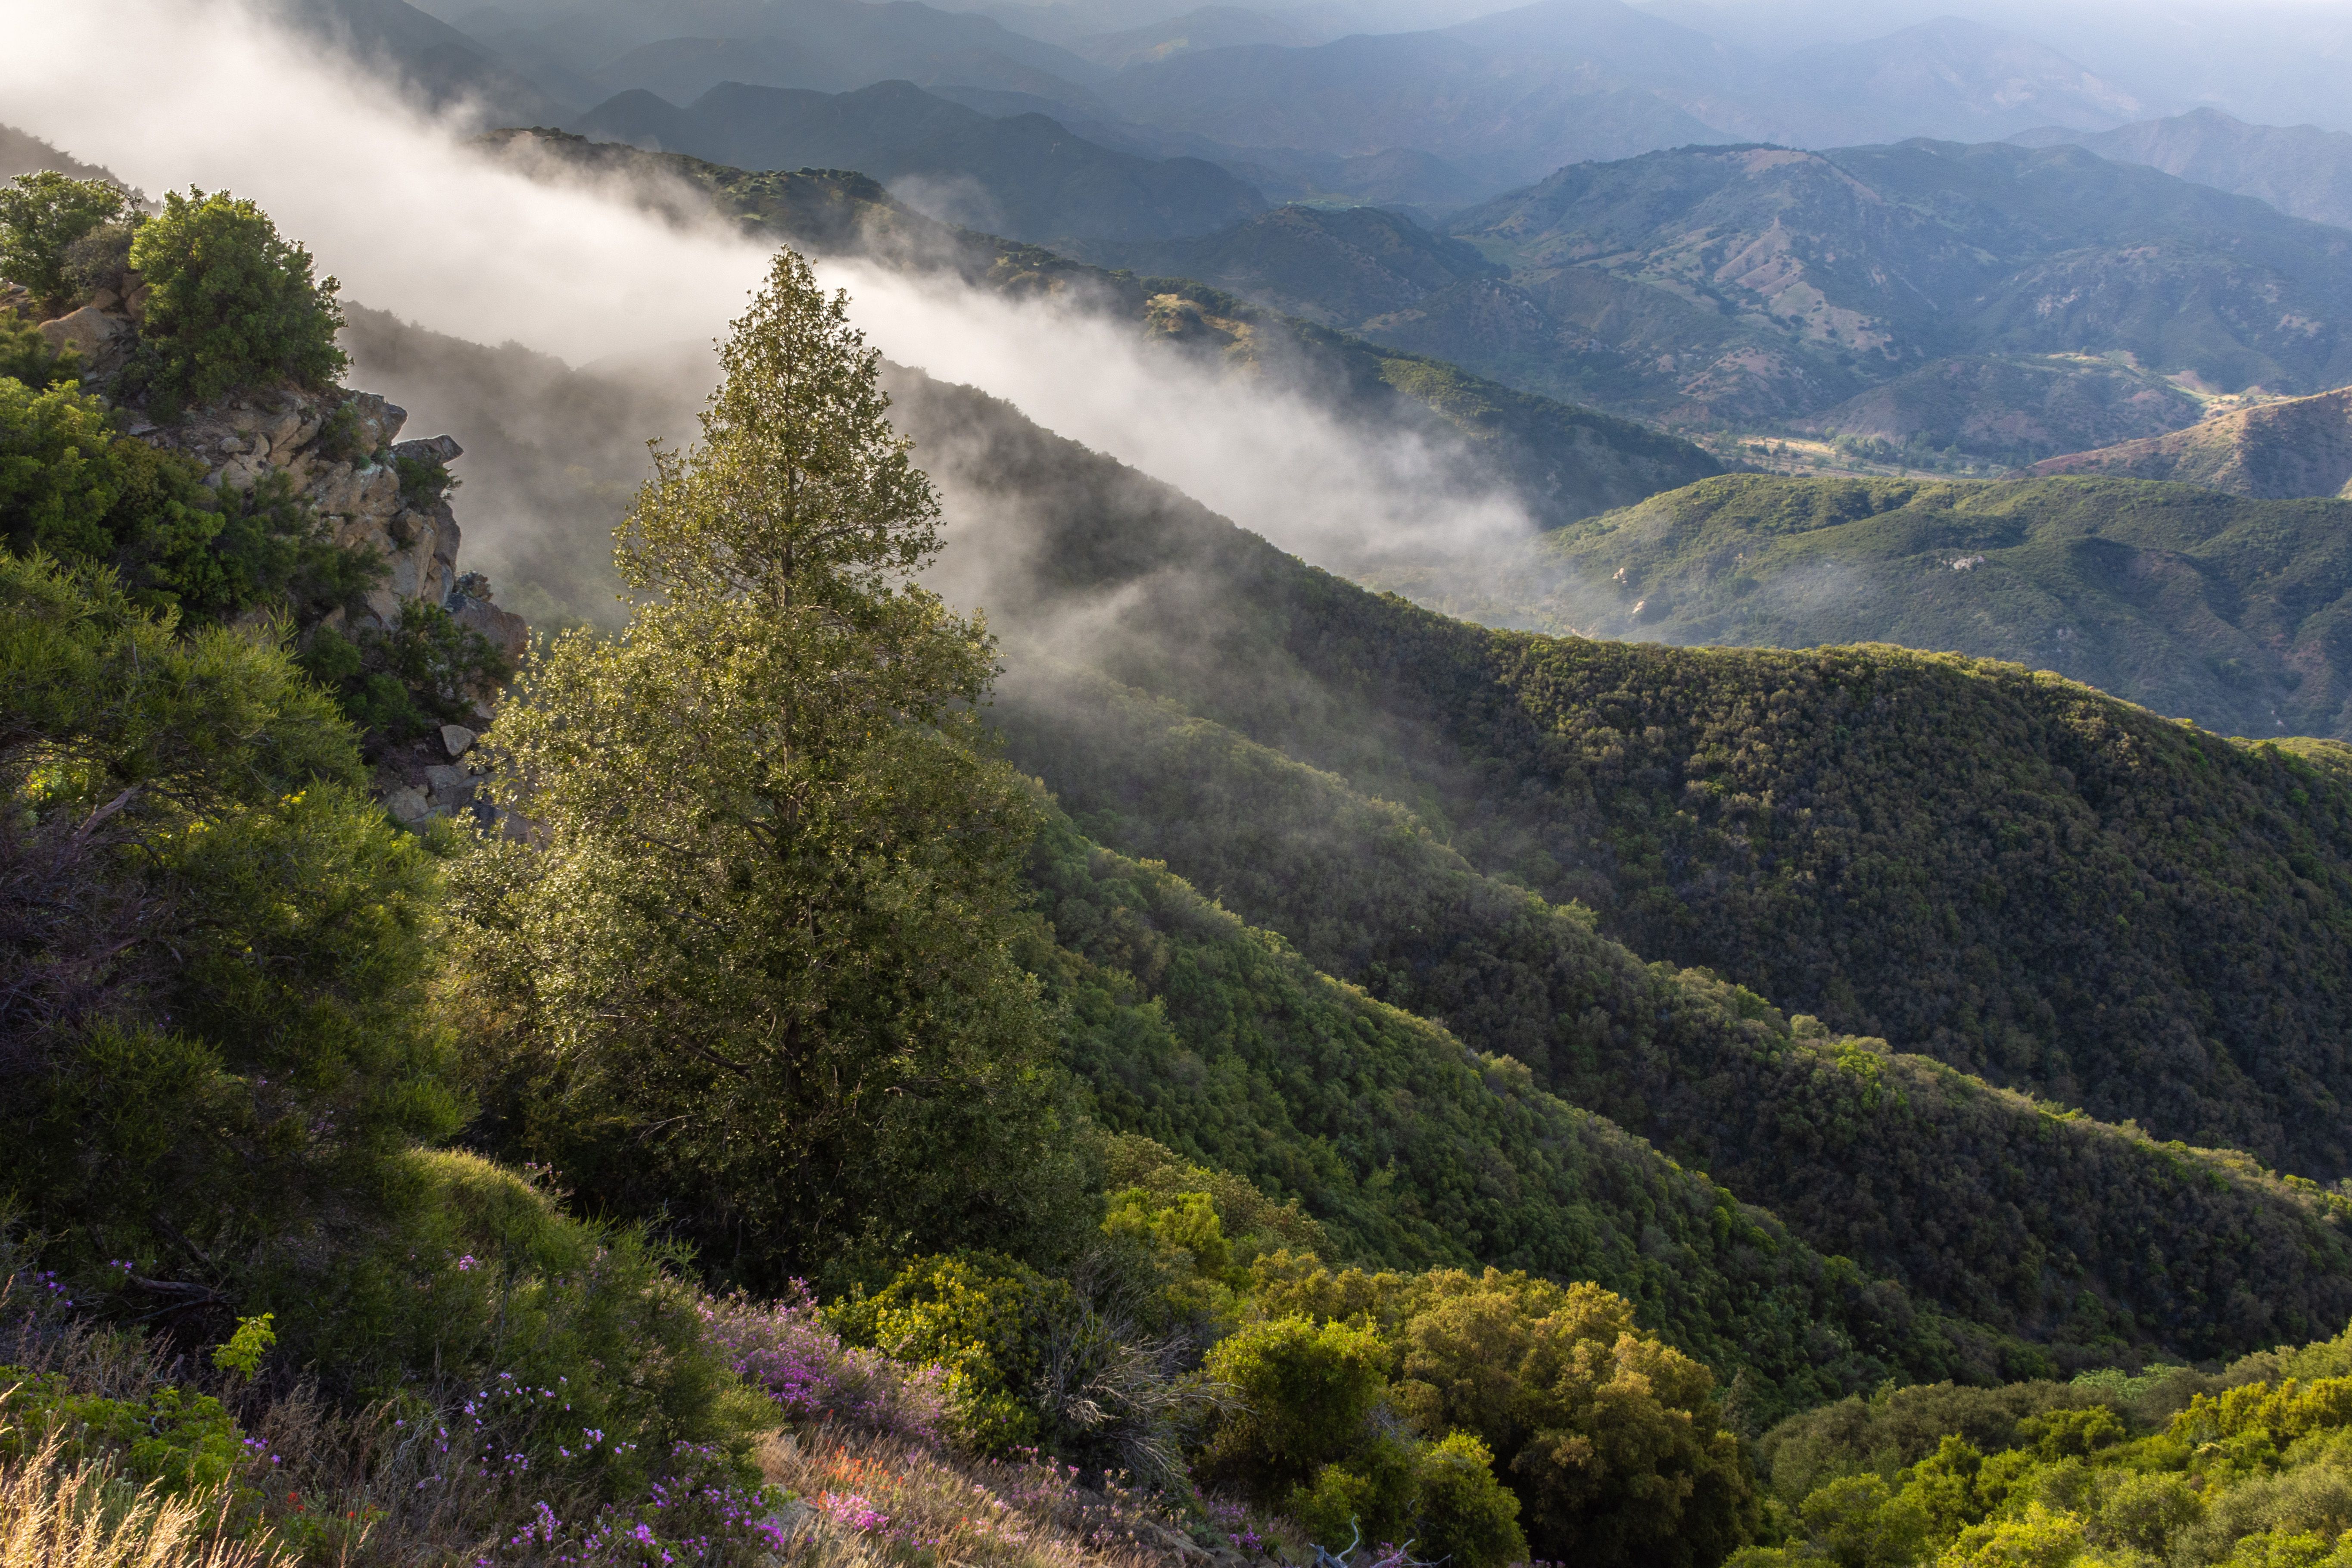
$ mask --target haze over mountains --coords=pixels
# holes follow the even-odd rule
[[[839,93],[901,79],[995,113],[1040,111],[1118,151],[1207,156],[1275,196],[1360,196],[1443,209],[1538,180],[1563,164],[1696,142],[1761,141],[1814,148],[1930,136],[1974,142],[2055,126],[2094,134],[2194,104],[2176,89],[2146,88],[2035,36],[2028,16],[1899,16],[1874,32],[1802,20],[1759,38],[1737,12],[1596,0],[1550,0],[1486,15],[1407,5],[1323,5],[1272,13],[1220,6],[1164,16],[1131,7],[1001,7],[989,16],[913,2],[877,6],[852,0],[610,0],[436,5],[454,29],[393,0],[284,0],[315,20],[342,7],[357,41],[398,57],[437,95],[471,78],[513,123],[530,93],[572,119],[625,90],[645,90],[685,109],[722,81]],[[1373,179],[1337,165],[1367,157],[1410,162],[1413,177]]]

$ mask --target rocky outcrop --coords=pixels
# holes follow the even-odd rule
[[[331,527],[340,544],[375,549],[389,567],[388,575],[368,595],[367,610],[386,626],[396,621],[403,602],[446,603],[455,586],[461,530],[439,486],[404,484],[400,458],[409,452],[413,473],[444,466],[461,450],[448,437],[394,445],[407,413],[375,395],[335,390],[318,394],[289,388],[251,395],[194,411],[173,426],[133,424],[131,433],[157,446],[184,453],[205,466],[207,484],[247,490],[272,473],[284,473]]]
[[[447,434],[401,440],[407,413],[379,395],[336,387],[316,392],[286,386],[242,394],[163,425],[128,409],[127,434],[201,464],[207,486],[245,491],[281,475],[326,522],[340,545],[373,550],[389,571],[348,615],[355,628],[392,629],[409,603],[437,605],[516,664],[529,647],[529,627],[521,617],[496,605],[487,579],[457,568],[462,532],[449,501],[450,468],[464,449]],[[475,809],[474,728],[454,724],[379,758],[375,786],[388,811],[407,826]],[[110,385],[136,348],[148,290],[136,273],[126,273],[79,309],[35,324],[54,349],[72,351],[85,384],[99,391]],[[0,283],[0,311],[38,316],[24,289]],[[482,723],[499,694],[483,690],[468,693]]]
[[[474,751],[477,736],[470,728],[449,723],[381,762],[375,785],[387,811],[404,826],[422,829],[435,817],[471,814],[484,818],[488,826],[490,809],[474,798],[484,772]]]

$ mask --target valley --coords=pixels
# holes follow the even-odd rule
[[[2347,125],[2271,123],[2352,34],[2259,4],[2221,21],[2183,0],[2136,33],[2089,11],[1565,1],[1329,0],[1273,11],[848,0],[89,0],[101,17],[36,5],[0,54],[0,1557],[81,1568],[2335,1568],[2352,1560],[2352,233],[2333,192]]]

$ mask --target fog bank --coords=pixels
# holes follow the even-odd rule
[[[516,342],[572,363],[663,359],[719,336],[762,275],[769,250],[720,226],[681,228],[590,186],[548,184],[491,162],[377,80],[262,23],[235,0],[82,0],[18,18],[0,68],[0,117],[152,192],[194,184],[256,199],[341,283],[347,299],[478,343]],[[1150,350],[1129,323],[1103,320],[1066,302],[1016,300],[837,262],[819,268],[826,282],[851,289],[853,318],[889,357],[1011,400],[1040,422],[1173,484],[1286,548],[1340,567],[1369,554],[1446,555],[1529,531],[1517,501],[1479,479],[1467,453],[1412,433],[1346,424],[1305,395]],[[412,408],[417,434],[443,416],[427,388]],[[499,518],[466,518],[470,530],[499,528]]]

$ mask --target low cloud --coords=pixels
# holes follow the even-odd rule
[[[573,363],[665,363],[720,335],[762,276],[770,251],[719,223],[679,223],[595,184],[533,178],[467,145],[463,113],[436,120],[347,63],[266,25],[237,0],[84,0],[16,19],[0,73],[5,119],[151,191],[196,184],[256,199],[343,285],[347,299],[479,344],[518,343]],[[1467,447],[1426,431],[1368,427],[1267,366],[1242,370],[1153,347],[1135,326],[1071,299],[1016,300],[866,262],[821,263],[824,282],[851,291],[853,319],[890,358],[1008,399],[1038,422],[1172,484],[1287,550],[1342,571],[1391,557],[1458,560],[1531,531],[1517,499],[1483,477]],[[440,416],[430,384],[401,389],[421,425]]]

